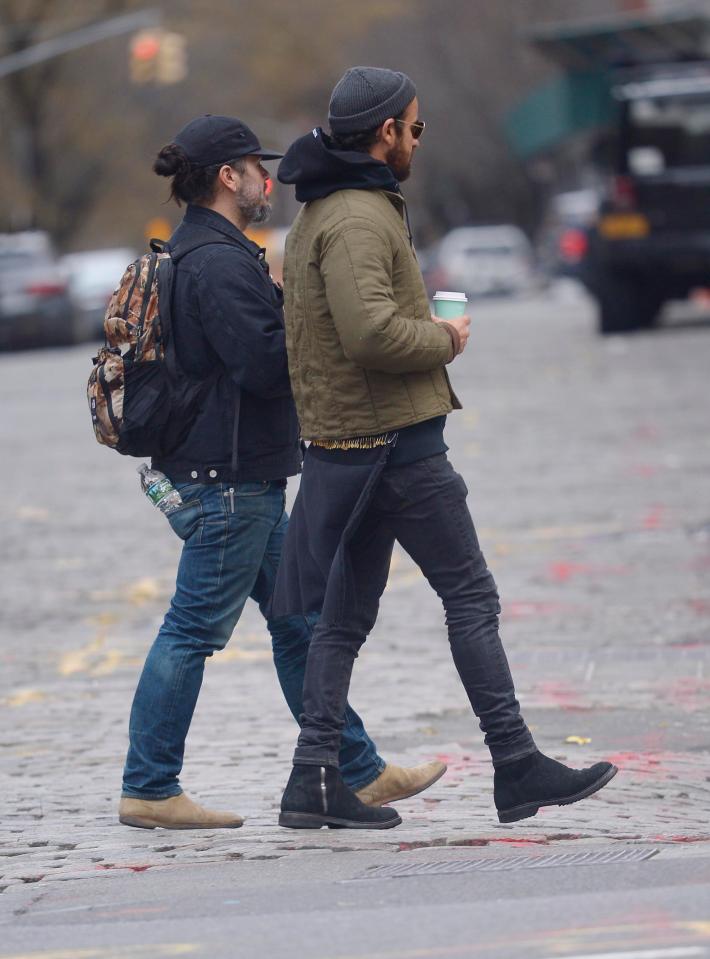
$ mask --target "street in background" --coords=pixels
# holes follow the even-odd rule
[[[616,134],[618,139],[612,178],[593,232],[586,271],[588,286],[599,302],[599,324],[601,333],[616,333],[654,325],[665,302],[687,298],[692,291],[710,284],[710,67],[709,63],[636,70],[613,89],[620,106]]]
[[[61,258],[60,264],[67,281],[74,309],[74,341],[102,340],[104,336],[103,327],[104,315],[110,299],[128,265],[139,255],[130,248],[117,248],[68,254]]]
[[[584,261],[589,249],[589,233],[597,217],[600,199],[598,190],[594,188],[586,188],[553,195],[547,207],[542,225],[537,235],[535,246],[537,266],[547,280],[570,279],[582,282]]]
[[[405,553],[397,549],[379,620],[356,670],[352,701],[368,718],[379,746],[394,763],[445,760],[450,770],[429,792],[398,804],[405,822],[394,831],[288,831],[277,827],[279,793],[296,728],[278,687],[268,633],[256,605],[250,603],[228,648],[209,661],[185,770],[185,780],[199,782],[199,800],[246,814],[243,829],[171,833],[124,829],[115,823],[116,766],[127,744],[125,707],[142,667],[148,637],[173,589],[180,540],[140,490],[133,461],[95,443],[85,409],[86,347],[0,356],[0,405],[13,413],[3,418],[4,462],[2,584],[0,818],[0,955],[5,959],[156,959],[160,957],[310,959],[541,959],[622,954],[639,959],[707,959],[710,943],[710,827],[708,820],[710,649],[710,529],[706,395],[710,328],[691,325],[625,338],[596,338],[591,303],[555,303],[547,295],[475,302],[471,348],[450,368],[453,385],[464,406],[446,425],[495,576],[502,586],[505,641],[522,703],[543,749],[581,766],[612,752],[620,775],[585,806],[555,808],[511,826],[498,823],[490,799],[492,768],[454,666],[440,654],[448,642],[438,599]]]
[[[512,225],[462,227],[452,230],[425,257],[424,274],[430,296],[437,289],[450,289],[464,292],[470,297],[513,295],[531,291],[535,282],[531,244],[521,229]]]
[[[12,234],[0,234],[0,348],[11,349],[32,346],[65,345],[74,342],[73,311],[67,285],[55,256],[48,233],[39,231],[29,231]]]
[[[695,290],[710,285],[710,57],[710,13],[705,3],[664,4],[584,23],[559,23],[538,28],[529,36],[536,48],[563,70],[555,83],[535,92],[511,113],[509,131],[519,150],[533,164],[576,142],[578,154],[586,134],[586,174],[604,180],[598,213],[588,231],[573,240],[577,251],[583,251],[579,274],[598,303],[598,332],[621,333],[654,326],[666,302],[687,298]]]

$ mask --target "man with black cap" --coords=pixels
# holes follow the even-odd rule
[[[270,631],[278,677],[290,709],[297,719],[302,711],[302,688],[306,656],[315,617],[307,613],[279,618],[271,615],[268,607],[287,524],[285,505],[286,478],[299,472],[301,465],[299,427],[289,383],[285,345],[281,289],[271,281],[263,250],[244,235],[248,224],[265,221],[271,209],[265,192],[268,174],[262,162],[282,155],[264,150],[250,128],[232,117],[206,116],[193,120],[157,155],[154,172],[171,178],[171,194],[178,204],[187,203],[186,215],[168,243],[176,268],[172,319],[178,363],[186,378],[204,383],[206,389],[200,410],[182,445],[151,465],[166,474],[181,494],[182,506],[167,516],[173,530],[184,542],[173,600],[146,661],[133,702],[119,816],[121,823],[146,828],[233,828],[243,824],[239,815],[205,809],[187,797],[179,784],[185,742],[202,681],[205,659],[226,646],[249,596],[259,603]],[[339,761],[344,778],[355,790],[369,788],[387,768],[355,712],[349,709]]]
[[[276,583],[274,609],[281,614],[316,608],[323,609],[309,649],[303,694],[304,712],[292,773],[282,799],[280,824],[295,828],[388,828],[402,821],[393,808],[367,808],[344,782],[338,770],[338,752],[349,683],[355,657],[375,622],[395,540],[414,559],[443,602],[454,662],[485,736],[495,770],[494,796],[500,822],[511,822],[536,814],[541,806],[576,802],[604,786],[617,771],[609,762],[576,771],[539,753],[522,717],[498,629],[499,603],[495,583],[485,563],[466,504],[467,487],[446,458],[445,416],[459,407],[445,369],[467,345],[469,319],[434,320],[414,252],[400,182],[406,179],[424,128],[413,83],[407,75],[382,68],[358,67],[348,70],[333,90],[329,110],[330,136],[318,128],[292,145],[279,168],[279,180],[296,185],[296,198],[304,203],[288,236],[285,262],[286,336],[292,385],[304,437],[311,440]]]

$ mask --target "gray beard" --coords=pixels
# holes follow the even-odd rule
[[[256,224],[265,222],[271,214],[272,210],[270,203],[266,200],[261,192],[248,188],[242,190],[236,197],[238,208],[241,215],[249,224]]]
[[[259,203],[247,204],[241,208],[242,215],[247,219],[250,224],[257,224],[266,222],[270,218],[272,211],[272,206],[268,202],[264,203]]]

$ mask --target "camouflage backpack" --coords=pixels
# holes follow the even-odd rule
[[[205,240],[180,250],[178,257],[157,241],[151,241],[151,250],[129,265],[110,301],[104,319],[105,344],[94,358],[87,389],[87,394],[95,435],[98,442],[123,454],[138,456],[161,456],[176,448],[192,426],[208,383],[191,380],[178,366],[171,326],[171,309],[178,261],[190,251],[206,244]]]

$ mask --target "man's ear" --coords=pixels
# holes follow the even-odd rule
[[[237,178],[238,174],[232,167],[225,163],[220,169],[218,176],[220,183],[228,189],[235,193],[238,185]]]
[[[382,125],[380,133],[380,140],[387,142],[396,139],[396,126],[394,118],[388,118]]]

